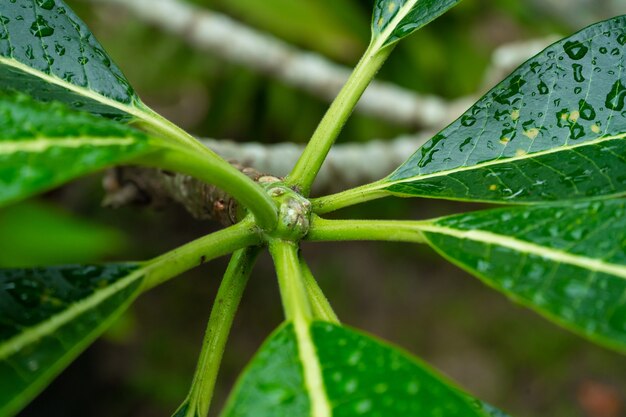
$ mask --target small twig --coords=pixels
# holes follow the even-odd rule
[[[148,205],[157,209],[172,203],[182,204],[197,220],[213,219],[227,225],[233,223],[237,217],[237,204],[228,194],[213,186],[203,183],[185,175],[160,170],[134,167],[119,167],[109,171],[103,182],[106,194],[103,202],[105,206],[115,208],[128,205]],[[383,178],[398,166],[431,136],[427,134],[422,135],[401,137],[390,141],[376,140],[361,144],[339,144],[332,149],[317,179],[315,191],[333,192]],[[261,172],[268,173],[279,177],[287,174],[295,163],[303,149],[303,145],[288,143],[268,145],[257,143],[241,143],[204,139],[204,143],[226,159],[240,161],[233,164],[256,181],[262,176]]]

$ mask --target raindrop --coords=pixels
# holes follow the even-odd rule
[[[465,147],[470,144],[471,144],[473,139],[472,137],[468,137],[463,141],[459,147],[459,151],[462,152],[463,152]]]
[[[87,57],[82,56],[78,58],[78,63],[81,65],[86,65],[88,62],[89,61]]]
[[[565,51],[570,58],[574,60],[579,60],[583,58],[587,53],[589,49],[579,41],[569,41],[565,43],[564,48]]]
[[[59,56],[63,56],[64,55],[66,51],[65,47],[57,42],[55,42],[54,48],[55,46],[55,51]]]
[[[35,36],[41,38],[51,36],[54,32],[54,30],[42,16],[38,16],[36,20],[32,24],[30,28],[31,33]]]
[[[585,135],[585,131],[583,127],[580,124],[576,123],[577,124],[572,125],[570,129],[570,139],[578,139],[584,136]]]
[[[580,94],[582,91],[582,87],[577,87],[574,89],[574,93],[576,94]]]
[[[621,79],[615,82],[606,98],[606,102],[605,103],[606,107],[612,110],[619,111],[623,110],[625,106],[626,96],[626,87],[622,84]]]
[[[473,126],[476,122],[476,118],[471,116],[463,116],[461,119],[461,124],[466,127],[468,127]]]
[[[618,43],[623,46],[626,45],[626,33],[622,33],[617,39]]]
[[[32,45],[27,45],[25,49],[25,53],[27,57],[31,60],[32,60],[35,58],[33,50]]]
[[[46,10],[51,10],[53,9],[55,5],[55,1],[53,0],[37,0],[37,5]]]
[[[9,23],[10,21],[10,19],[4,16],[0,16],[0,24],[5,25]]]
[[[589,120],[587,121],[593,120],[596,118],[596,114],[595,110],[589,103],[584,100],[580,100],[579,105],[579,109],[580,117],[585,120]]]
[[[600,53],[605,54],[609,51],[608,50],[606,47],[602,47],[599,49]]]
[[[111,66],[111,62],[105,52],[98,48],[94,48],[94,52],[98,55],[103,63],[106,67],[110,67]]]
[[[355,409],[356,413],[360,414],[364,414],[370,411],[372,407],[372,403],[371,400],[367,399],[361,401],[356,404]]]
[[[543,95],[548,94],[549,90],[548,86],[542,81],[541,82],[537,87],[539,92],[539,93]]]
[[[620,51],[619,48],[615,48],[611,51],[611,55],[616,56],[620,55]]]
[[[578,64],[573,64],[572,67],[574,71],[574,77],[575,81],[580,82],[586,81],[582,73],[583,68],[582,65]]]
[[[533,73],[537,73],[538,68],[542,67],[541,66],[541,64],[537,62],[533,62],[530,64],[530,68]]]

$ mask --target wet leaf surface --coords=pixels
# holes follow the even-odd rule
[[[626,202],[622,200],[606,200],[564,205],[552,205],[482,211],[442,218],[425,227],[424,234],[430,244],[445,257],[516,301],[533,309],[550,319],[598,343],[626,353]]]
[[[340,326],[323,322],[312,322],[309,330],[321,367],[323,389],[332,416],[414,416],[431,417],[439,416],[454,417],[506,417],[498,410],[472,398],[446,381],[427,366],[403,352],[362,333]],[[306,386],[301,361],[298,355],[297,338],[292,325],[288,324],[279,329],[263,346],[241,377],[222,415],[226,417],[261,417],[266,416],[307,417],[311,415],[310,387]]]
[[[381,183],[385,189],[399,196],[416,196],[504,203],[529,203],[622,195],[626,193],[626,57],[626,16],[621,16],[591,26],[574,35],[551,46],[527,62],[480,100],[460,118],[429,141],[406,162]]]
[[[380,41],[383,46],[391,44],[411,34],[440,16],[451,8],[458,4],[461,0],[377,0],[374,7],[374,12],[372,22],[372,32],[375,40]]]
[[[42,103],[20,93],[0,93],[0,174],[0,205],[16,201],[61,184],[77,177],[112,165],[122,163],[150,150],[150,145],[146,135],[138,131],[112,121],[85,113],[70,110],[60,103]]]
[[[0,3],[0,88],[24,91],[39,99],[61,101],[72,107],[95,113],[122,118],[129,118],[128,112],[123,108],[139,105],[139,99],[119,69],[113,62],[80,18],[61,0],[7,0]]]
[[[118,264],[102,266],[72,266],[25,269],[0,269],[0,416],[12,416],[44,388],[51,380],[111,324],[138,294],[142,279],[141,271],[136,264]]]

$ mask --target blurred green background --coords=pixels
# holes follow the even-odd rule
[[[426,247],[399,244],[358,243],[352,244],[305,244],[303,252],[342,320],[393,342],[422,357],[473,393],[518,417],[625,417],[626,363],[624,357],[580,339],[512,303],[463,272],[447,264]],[[268,142],[306,142],[328,104],[245,68],[219,60],[114,8],[95,6],[83,0],[66,1],[84,19],[147,103],[196,135]],[[226,260],[221,258],[148,293],[98,342],[90,348],[20,415],[33,417],[168,416],[184,397],[190,383],[208,315]],[[114,210],[101,208],[101,175],[95,175],[54,191],[37,200],[0,210],[0,267],[146,259],[218,228],[215,224],[193,220],[178,206],[161,211],[133,208]],[[480,91],[492,51],[502,44],[554,34],[566,35],[598,20],[626,10],[626,0],[468,0],[399,46],[378,77],[416,91],[452,99]],[[342,64],[354,65],[368,42],[371,0],[199,0],[195,2],[221,12],[302,48],[317,51]],[[217,389],[213,414],[218,411],[239,371],[282,317],[275,276],[268,257],[262,257],[255,271],[234,326]],[[346,217],[421,219],[478,208],[472,205],[426,200],[396,201],[387,199],[347,210],[340,214]],[[364,141],[410,133],[404,128],[356,114],[347,125],[339,141]]]

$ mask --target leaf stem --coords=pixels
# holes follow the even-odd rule
[[[184,130],[169,120],[159,114],[143,103],[139,103],[140,111],[132,113],[137,119],[134,124],[150,133],[168,140],[180,145],[187,146],[210,158],[221,160],[224,159],[209,148],[204,145],[194,137]]]
[[[319,171],[329,151],[363,93],[387,58],[394,47],[380,49],[371,43],[348,80],[333,102],[313,134],[307,146],[290,174],[285,180],[288,185],[297,187],[302,195],[307,196],[310,192],[311,186]]]
[[[223,354],[233,321],[253,266],[260,251],[260,247],[249,247],[237,251],[233,254],[220,286],[212,308],[206,331],[200,356],[190,391],[185,401],[174,414],[175,417],[188,417],[207,416],[214,391],[215,384]]]
[[[251,218],[247,218],[237,224],[200,238],[151,260],[144,262],[146,273],[143,291],[148,290],[184,272],[212,259],[231,253],[242,248],[262,244],[262,238]]]
[[[282,302],[287,321],[302,322],[300,321],[309,322],[312,318],[312,311],[304,284],[304,280],[298,256],[298,245],[294,242],[275,239],[270,241],[270,252],[273,258],[278,279]]]
[[[422,243],[428,243],[423,235],[422,229],[431,222],[425,221],[403,221],[371,220],[327,220],[314,215],[311,222],[311,227],[305,239],[311,241],[347,241],[351,240],[370,241],[388,241]]]
[[[332,308],[327,298],[323,293],[312,273],[306,262],[301,255],[299,259],[302,273],[304,286],[308,296],[314,318],[317,318],[331,323],[340,324],[339,320]]]
[[[323,214],[331,212],[350,206],[390,196],[390,193],[383,189],[384,185],[382,180],[334,194],[314,199],[311,199],[312,211],[317,214]]]
[[[167,146],[156,152],[142,156],[133,162],[140,165],[164,169],[186,174],[221,188],[230,194],[253,213],[256,221],[263,228],[271,231],[277,222],[277,209],[274,202],[261,186],[227,162],[221,159],[213,159],[192,150],[177,146]]]

